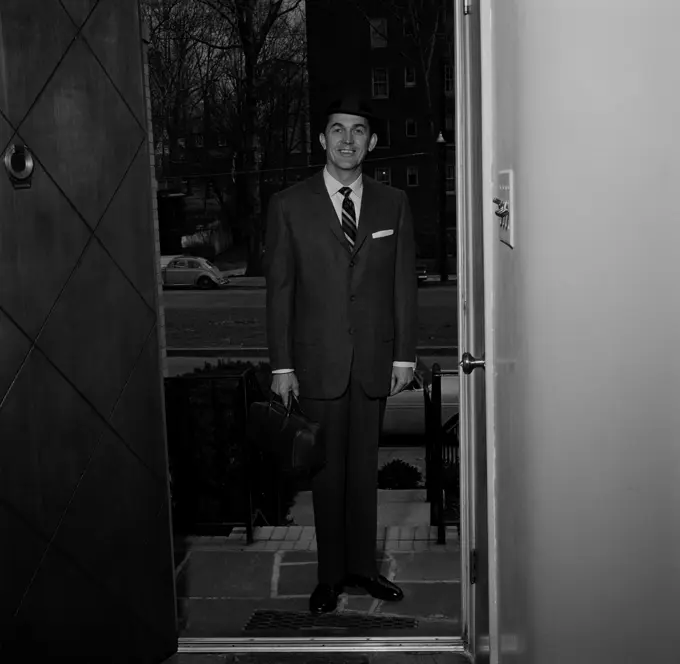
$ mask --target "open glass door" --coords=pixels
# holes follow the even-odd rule
[[[486,443],[485,372],[480,366],[475,370],[471,360],[484,358],[484,276],[482,211],[481,118],[480,23],[478,3],[456,0],[456,73],[457,163],[459,238],[459,282],[458,297],[461,368],[460,376],[461,448],[461,502],[462,508],[461,531],[463,623],[463,637],[477,661],[483,661],[488,648],[488,592]]]

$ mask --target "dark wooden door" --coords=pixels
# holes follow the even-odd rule
[[[3,163],[0,173],[0,660],[13,651],[88,658],[81,661],[159,662],[177,650],[177,641],[162,377],[160,370],[157,281],[147,114],[138,0],[2,0],[0,7],[0,150],[14,150],[14,168],[21,170],[29,153],[35,164],[31,179],[12,183]]]

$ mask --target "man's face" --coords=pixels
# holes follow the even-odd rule
[[[360,116],[341,113],[331,115],[328,119],[325,133],[320,135],[320,142],[326,153],[328,163],[341,170],[352,170],[360,166],[368,153],[373,150],[377,142],[377,134],[371,134],[367,120]]]

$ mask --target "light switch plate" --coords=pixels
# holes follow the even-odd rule
[[[515,244],[516,212],[514,204],[513,170],[501,170],[498,175],[498,198],[507,202],[507,207],[509,214],[504,220],[496,216],[499,226],[499,240],[511,248],[514,248]]]

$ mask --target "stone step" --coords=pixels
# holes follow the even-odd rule
[[[430,507],[426,500],[426,489],[417,489],[415,490],[378,490],[378,527],[399,526],[430,526]],[[314,526],[314,518],[311,491],[302,491],[296,497],[295,502],[290,510],[289,515],[297,526]]]
[[[248,546],[245,527],[236,527],[229,536],[196,536],[182,537],[175,542],[176,549],[184,552],[184,559],[192,552],[218,552],[227,550],[233,552],[256,552],[296,551],[316,552],[317,546],[315,528],[311,526],[263,526],[254,529],[254,543]],[[461,550],[457,529],[454,525],[446,527],[446,542],[443,546],[437,543],[437,528],[433,526],[390,526],[377,528],[377,547],[387,552],[416,552],[429,551],[448,552]]]
[[[400,502],[389,502],[378,505],[378,528],[393,526],[401,527],[414,526],[430,526],[430,504],[422,501],[402,501]]]

